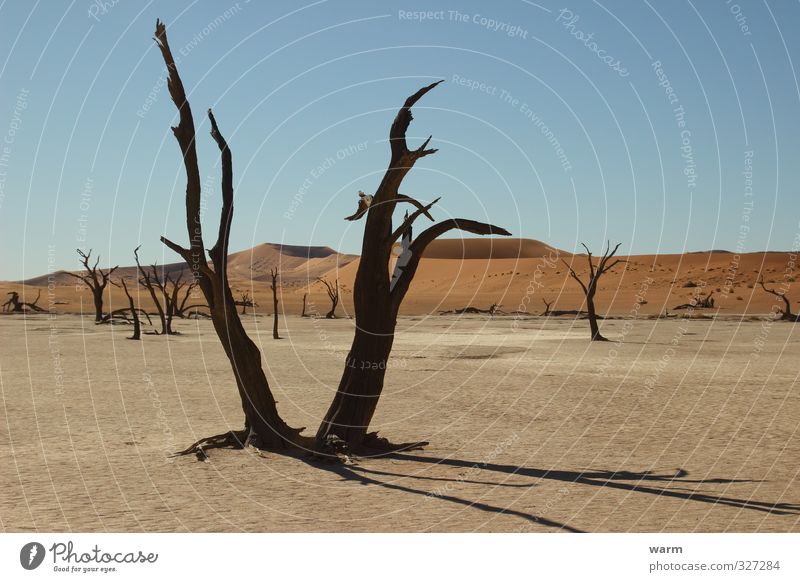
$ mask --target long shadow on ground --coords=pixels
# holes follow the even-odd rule
[[[459,459],[434,457],[405,453],[397,453],[388,456],[394,459],[420,463],[486,471],[543,480],[552,480],[574,484],[609,488],[664,497],[675,498],[717,505],[722,505],[777,515],[800,515],[800,504],[788,503],[778,503],[704,493],[688,487],[669,488],[662,485],[699,485],[748,483],[757,482],[752,480],[720,478],[688,479],[688,472],[680,468],[673,474],[658,474],[651,471],[640,472],[592,470],[571,471],[561,470],[548,470],[490,463],[478,463]],[[495,506],[482,502],[472,501],[447,494],[441,494],[381,480],[375,476],[432,481],[446,481],[456,483],[472,483],[503,487],[530,487],[536,484],[501,483],[398,473],[374,469],[358,465],[320,463],[308,460],[315,466],[335,473],[346,480],[443,500],[487,512],[517,516],[529,522],[569,532],[579,532],[583,531],[572,526],[539,516],[512,509]]]

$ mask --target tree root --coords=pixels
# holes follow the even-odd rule
[[[247,447],[250,443],[252,434],[248,429],[237,431],[230,431],[209,437],[206,437],[197,441],[185,449],[174,453],[171,457],[184,456],[194,454],[201,460],[207,459],[206,449],[226,448],[243,449]]]
[[[379,437],[377,432],[371,432],[366,435],[362,445],[358,448],[359,452],[369,452],[373,454],[385,454],[409,451],[417,450],[421,450],[430,444],[428,441],[423,441],[400,443],[393,443],[383,437]]]

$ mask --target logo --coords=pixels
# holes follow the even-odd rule
[[[43,545],[37,542],[29,542],[23,546],[20,552],[20,562],[23,568],[27,570],[33,570],[40,566],[45,557],[45,549]]]

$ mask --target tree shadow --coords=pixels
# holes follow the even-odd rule
[[[440,458],[404,453],[395,453],[390,458],[421,463],[434,464],[463,468],[478,467],[482,470],[514,475],[599,487],[609,488],[653,495],[746,509],[777,515],[800,515],[800,504],[788,503],[776,503],[711,494],[684,488],[674,489],[641,483],[648,482],[676,484],[725,484],[752,483],[752,480],[720,478],[700,479],[686,479],[688,472],[680,468],[673,474],[656,474],[651,471],[640,472],[583,470],[579,471],[548,470],[490,463],[477,463],[458,459]],[[635,481],[627,484],[623,481]]]
[[[356,482],[365,485],[374,485],[389,489],[422,496],[428,499],[436,499],[448,501],[453,503],[491,513],[512,515],[534,524],[574,533],[586,533],[581,530],[565,524],[539,516],[512,509],[496,506],[481,502],[472,501],[448,494],[437,494],[403,485],[383,481],[370,477],[366,473],[393,475],[392,473],[366,469],[355,465],[347,465],[335,462],[321,461],[312,457],[306,457],[304,460],[318,469],[326,470],[336,474],[344,480]],[[461,482],[470,482],[468,481],[433,478],[427,479]],[[418,476],[397,474],[397,477],[414,478]],[[506,484],[485,483],[491,485],[510,486]],[[527,488],[531,485],[521,485]],[[473,482],[480,484],[484,482]]]

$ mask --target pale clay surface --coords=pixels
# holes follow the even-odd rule
[[[168,456],[199,438],[242,426],[242,414],[230,367],[209,322],[178,321],[181,337],[145,336],[142,342],[127,341],[129,326],[95,326],[88,318],[43,316],[2,318],[0,363],[3,415],[0,424],[0,526],[10,531],[556,531],[561,523],[583,531],[800,531],[800,397],[797,386],[800,352],[795,325],[755,321],[613,320],[601,322],[605,335],[622,343],[589,343],[586,321],[528,319],[512,330],[512,318],[403,317],[400,321],[385,389],[372,427],[394,441],[427,440],[432,444],[403,458],[361,460],[355,465],[337,466],[255,451],[210,451],[210,462]],[[282,415],[292,425],[315,430],[332,397],[352,335],[352,320],[282,319],[282,341],[271,340],[271,317],[245,318],[247,327],[261,345],[266,369]]]

